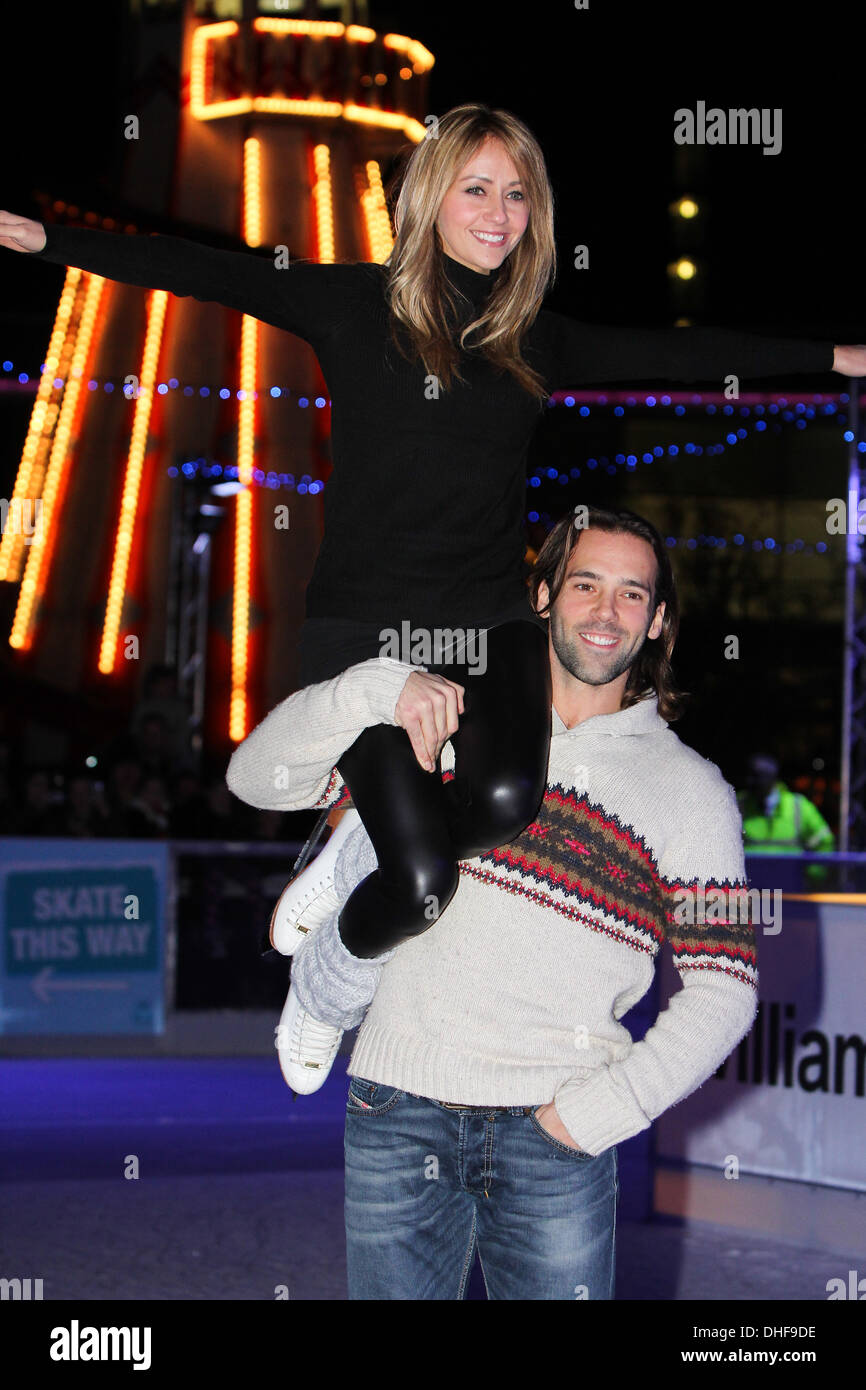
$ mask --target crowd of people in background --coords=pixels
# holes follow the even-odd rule
[[[178,693],[174,669],[155,665],[146,676],[143,694],[132,715],[127,732],[111,740],[89,760],[68,767],[36,766],[15,772],[10,746],[0,743],[0,835],[243,840],[294,838],[293,817],[270,811],[259,811],[240,802],[226,787],[224,763],[198,768],[191,748],[189,709]]]
[[[228,791],[223,763],[198,769],[191,746],[189,709],[177,689],[176,673],[171,666],[151,666],[126,733],[110,741],[91,766],[33,767],[14,775],[9,746],[0,743],[0,835],[240,840],[293,839],[298,833],[297,817],[248,807]],[[738,794],[746,849],[753,853],[827,853],[835,849],[835,837],[813,802],[779,780],[779,762],[763,752],[748,758],[743,787]]]

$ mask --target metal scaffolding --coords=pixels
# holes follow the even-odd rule
[[[172,508],[164,660],[176,669],[178,693],[187,700],[190,711],[190,742],[196,768],[200,769],[203,749],[203,727],[207,670],[207,644],[212,537],[226,514],[211,491],[196,480],[186,484],[179,484],[172,494]]]
[[[864,496],[861,454],[858,447],[860,428],[860,378],[851,380],[848,426],[850,436],[848,458],[845,617],[844,629],[840,812],[840,851],[866,850],[866,551],[864,531],[866,527],[866,508],[861,516],[860,503]]]

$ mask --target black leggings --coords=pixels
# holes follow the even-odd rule
[[[428,929],[450,901],[458,882],[457,860],[472,858],[512,840],[533,820],[545,792],[551,728],[551,679],[546,630],[533,622],[517,620],[486,630],[486,670],[476,675],[464,664],[427,665],[429,670],[464,686],[464,712],[451,740],[455,756],[454,779],[444,783],[439,767],[431,774],[420,766],[403,727],[379,724],[367,728],[336,764],[376,851],[379,867],[357,886],[342,908],[339,933],[348,951],[360,958],[371,958]]]

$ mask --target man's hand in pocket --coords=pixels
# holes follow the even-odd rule
[[[581,1152],[585,1152],[574,1141],[562,1122],[553,1101],[538,1108],[535,1112],[535,1116],[539,1124],[553,1137],[562,1143]]]

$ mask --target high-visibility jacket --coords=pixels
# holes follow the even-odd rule
[[[791,792],[783,782],[777,782],[764,806],[753,793],[745,791],[736,794],[743,822],[744,847],[747,852],[758,854],[797,854],[834,851],[835,839],[830,828],[812,802],[801,793]]]

